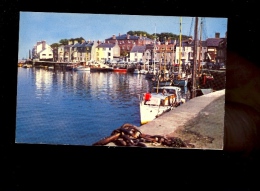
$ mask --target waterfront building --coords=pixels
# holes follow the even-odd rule
[[[156,55],[156,60],[160,61],[158,62],[164,65],[172,64],[174,61],[174,52],[175,44],[176,42],[169,39],[164,38],[164,40],[163,42],[157,41],[155,48],[157,54]]]
[[[98,42],[97,41],[93,41],[87,40],[89,41],[84,42],[82,45],[83,48],[84,46],[83,51],[82,53],[86,60],[86,62],[91,62],[95,60],[96,60],[95,53],[96,47],[98,46]]]
[[[120,56],[120,48],[117,41],[114,42],[116,43],[109,43],[101,42],[99,41],[97,46],[95,50],[96,54],[96,61],[107,62],[107,61],[118,60]]]
[[[218,62],[218,63],[227,61],[226,60],[226,34],[224,38],[220,38],[220,33],[215,33],[215,38],[209,38],[206,40],[207,54],[207,61],[215,63]]]
[[[139,36],[135,35],[125,34],[121,35],[120,32],[118,36],[114,35],[112,35],[112,37],[105,39],[105,43],[114,43],[117,41],[120,48],[121,57],[124,59],[126,59],[127,56],[128,58],[128,60],[125,61],[129,61],[129,59],[130,52],[135,45],[140,46],[144,46],[144,45],[153,43],[153,40],[149,38],[147,38],[145,34],[144,37],[141,33]]]
[[[130,52],[130,57],[129,55],[130,59],[129,57],[130,60],[128,61],[133,62],[141,62],[146,61],[146,56],[145,52],[146,50],[146,46],[142,46],[136,45],[134,46],[133,46]]]
[[[33,46],[32,53],[32,58],[35,59],[42,61],[53,61],[53,50],[50,45],[47,44],[45,40],[41,40],[43,41],[38,41],[34,47]]]

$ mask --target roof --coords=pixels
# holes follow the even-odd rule
[[[93,42],[84,42],[79,46],[82,47],[89,47],[93,46]]]
[[[73,47],[81,47],[81,44],[79,43],[77,43],[72,46]]]
[[[142,53],[143,52],[146,50],[146,46],[140,46],[136,45],[135,47],[134,45],[130,52],[138,52]]]
[[[186,41],[182,42],[182,46],[187,46],[185,47],[190,46],[194,46],[194,40],[190,43],[189,43]],[[207,45],[207,41],[201,41],[201,43],[202,47],[206,47]],[[176,44],[177,48],[179,46],[179,42],[177,42]]]
[[[111,48],[115,46],[115,44],[111,43],[102,43],[98,45],[97,48]]]
[[[123,40],[127,39],[127,34],[123,34],[123,35],[116,36],[116,39],[119,40]],[[136,40],[140,39],[140,36],[133,35],[129,35],[129,39],[127,40]],[[150,40],[152,39],[145,37],[147,36],[142,36],[142,39],[146,40]],[[114,40],[113,37],[112,35],[112,37],[105,39],[108,40]]]
[[[209,46],[213,46],[216,47],[220,45],[218,44],[224,40],[225,39],[221,38],[208,38],[206,41],[206,46],[211,47]]]

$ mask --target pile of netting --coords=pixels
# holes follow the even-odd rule
[[[110,143],[114,143],[117,146],[128,146],[147,147],[149,144],[153,146],[158,146],[160,145],[168,147],[190,147],[190,145],[188,145],[178,137],[167,137],[160,135],[150,135],[142,133],[135,125],[130,124],[126,123],[117,129],[113,130],[110,136],[104,138],[97,142],[93,144],[93,146],[102,145],[106,145]]]

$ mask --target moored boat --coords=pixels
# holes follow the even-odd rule
[[[113,70],[115,72],[127,72],[127,68],[114,67]]]
[[[24,63],[22,67],[25,68],[31,68],[32,66],[32,64],[29,64],[25,63],[25,65]]]
[[[135,74],[139,74],[140,72],[140,70],[136,68],[135,68],[133,72]]]
[[[145,93],[141,94],[140,99],[139,105],[140,111],[140,124],[142,125],[147,123],[153,120],[158,117],[164,113],[169,111],[173,109],[174,107],[178,107],[180,104],[184,102],[182,98],[181,97],[181,89],[180,87],[172,86],[166,86],[162,87],[153,87],[153,89],[151,93]]]
[[[73,69],[76,71],[90,71],[90,67],[82,66],[81,65],[76,67]]]

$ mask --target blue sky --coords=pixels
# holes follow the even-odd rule
[[[47,44],[57,43],[62,39],[66,39],[82,37],[86,40],[99,40],[103,41],[113,35],[125,34],[129,31],[145,31],[151,34],[156,32],[157,33],[167,32],[179,35],[180,31],[180,16],[173,16],[131,15],[95,14],[67,13],[34,12],[20,12],[19,33],[19,42],[18,59],[27,58],[29,57],[29,52],[38,41],[45,40]],[[227,18],[212,18],[206,17],[204,23],[203,38],[207,37],[210,38],[214,37],[216,32],[220,32],[220,37],[224,37],[227,30]],[[192,23],[192,17],[181,16],[182,20],[181,30],[183,35],[193,35],[194,21]]]

